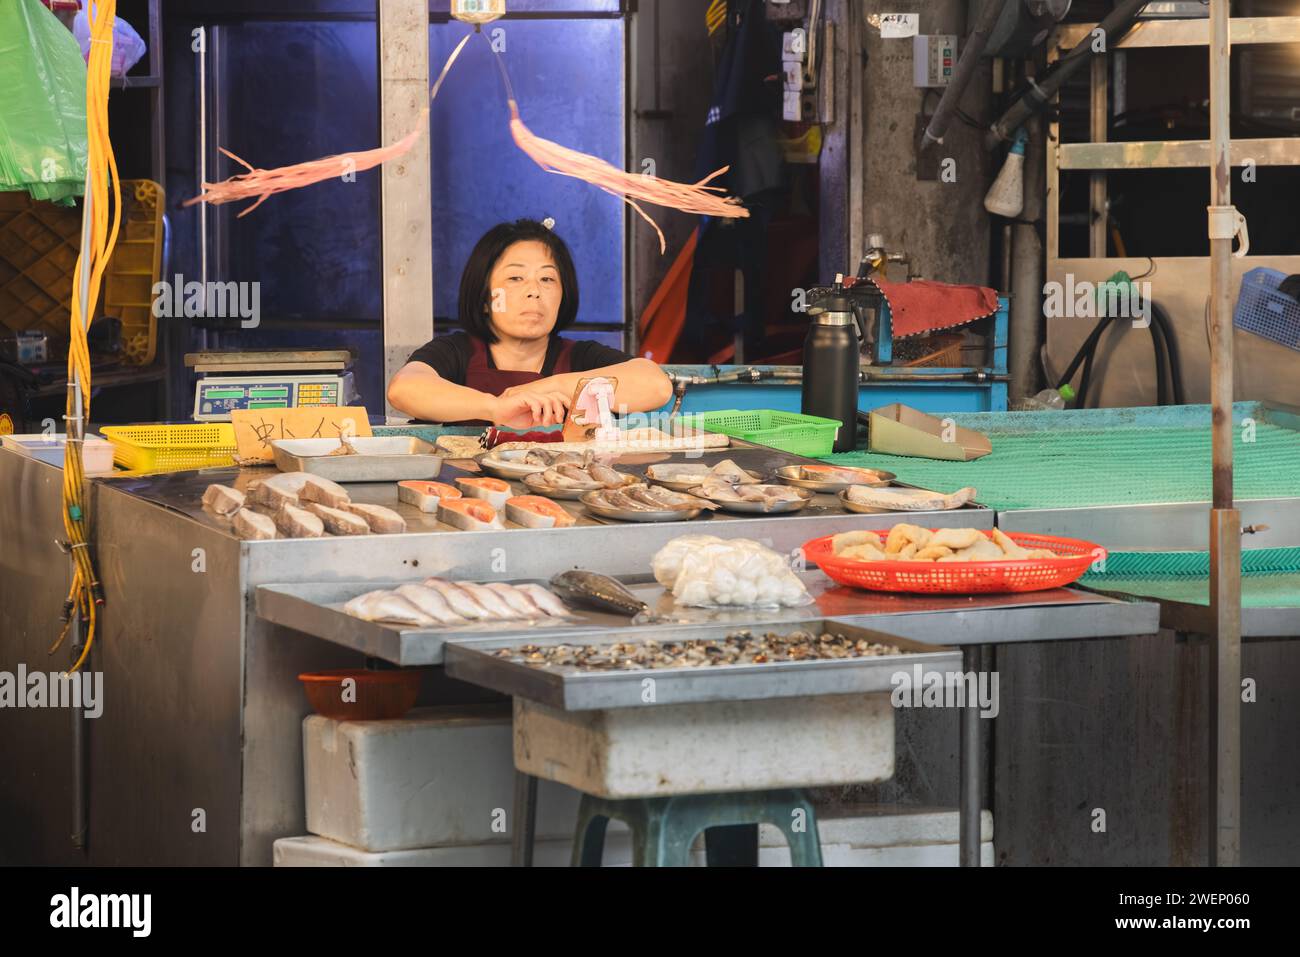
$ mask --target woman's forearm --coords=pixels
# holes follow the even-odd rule
[[[412,369],[409,365],[398,372],[391,381],[387,393],[388,401],[396,408],[414,418],[436,422],[449,422],[492,419],[494,397],[478,390],[448,381],[432,370]]]
[[[647,412],[660,408],[672,398],[672,384],[665,373],[652,361],[642,357],[624,362],[580,372],[574,372],[555,375],[528,385],[529,389],[553,390],[571,396],[581,380],[601,376],[617,379],[614,401],[614,412]]]

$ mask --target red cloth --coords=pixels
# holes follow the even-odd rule
[[[891,282],[872,278],[872,282],[878,287],[890,307],[893,338],[902,338],[930,333],[963,325],[995,313],[998,308],[998,298],[995,290],[982,286],[949,284],[919,279],[908,282]]]

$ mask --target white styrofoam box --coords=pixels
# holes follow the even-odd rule
[[[819,816],[817,821],[824,866],[959,866],[959,817],[957,812],[949,809],[902,808],[894,805],[859,805],[852,808],[852,816],[835,817]],[[760,826],[760,866],[790,866],[790,856],[785,837],[777,828],[765,824]],[[981,812],[981,866],[994,867],[993,821],[991,811]]]
[[[19,434],[0,436],[0,445],[58,467],[64,465],[66,435],[57,433],[52,435],[39,434]],[[86,434],[83,443],[83,466],[86,475],[100,475],[113,473],[113,445],[106,438],[93,434]]]
[[[340,721],[311,714],[302,723],[307,831],[366,851],[378,851],[502,842],[508,845],[513,826],[514,768],[512,764],[510,712],[504,706],[454,706],[413,710],[405,719],[386,721]],[[538,838],[571,838],[576,823],[579,795],[563,785],[540,781],[536,829]]]
[[[409,849],[383,852],[369,852],[317,836],[309,835],[276,840],[273,846],[273,867],[510,867],[512,850],[509,843],[497,843]],[[611,821],[607,829],[602,866],[631,866],[631,836],[621,822]],[[534,845],[534,867],[568,867],[571,863],[572,840],[566,839],[537,840]],[[702,848],[698,853],[700,864],[704,861]]]
[[[599,797],[618,798],[754,790],[881,781],[894,773],[894,711],[886,693],[664,705],[567,713],[519,697],[514,698],[514,760],[519,770]]]
[[[958,819],[956,811],[936,809],[912,811],[882,805],[878,814],[845,818],[823,818],[818,821],[825,867],[899,866],[958,866]],[[273,848],[275,867],[314,866],[402,867],[407,866],[509,866],[511,846],[499,843],[383,852],[366,852],[319,837],[307,836],[276,840]],[[611,821],[607,829],[602,866],[631,866],[631,836],[621,822]],[[760,825],[759,866],[790,866],[790,854],[783,834],[773,826]],[[538,867],[569,866],[571,858],[571,840],[548,840],[535,843],[533,864]],[[984,811],[981,820],[981,866],[994,866],[991,813]],[[702,835],[691,852],[692,865],[703,866],[706,861]]]

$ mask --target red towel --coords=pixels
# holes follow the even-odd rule
[[[890,306],[893,338],[902,338],[915,336],[963,325],[995,313],[998,308],[998,298],[995,290],[982,286],[949,284],[919,279],[908,282],[891,282],[872,278]]]

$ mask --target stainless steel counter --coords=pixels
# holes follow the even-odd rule
[[[12,809],[0,822],[0,845],[14,862],[153,864],[269,864],[273,839],[303,832],[301,720],[309,711],[296,676],[303,671],[358,665],[369,655],[407,664],[437,656],[429,637],[380,627],[320,637],[280,623],[266,596],[325,597],[360,585],[418,580],[433,573],[489,580],[541,579],[564,567],[584,566],[616,575],[645,576],[652,553],[677,535],[702,532],[756,538],[785,553],[820,535],[852,529],[889,527],[902,517],[818,510],[764,518],[733,516],[659,525],[609,525],[586,521],[573,529],[455,533],[396,501],[391,486],[352,488],[354,499],[396,505],[412,524],[408,535],[242,542],[196,504],[203,487],[214,481],[248,482],[257,470],[213,470],[161,478],[94,481],[90,492],[96,551],[107,598],[92,668],[104,671],[105,714],[91,724],[91,846],[84,858],[67,847],[68,715],[53,709],[0,714],[11,734],[0,734],[0,760],[25,772],[0,778],[0,806]],[[1081,653],[1050,649],[1042,642],[1072,638],[1103,638],[1070,646],[1106,661],[1116,645],[1104,637],[1154,632],[1155,605],[1120,601],[1073,591],[979,598],[871,595],[822,584],[817,596],[818,614],[902,637],[947,645],[997,643],[1005,697],[998,740],[1036,734],[1048,662],[1060,660],[1065,671],[1051,680],[1067,682]],[[67,558],[57,549],[60,471],[0,450],[0,540],[16,543],[0,551],[0,669],[52,667],[45,650],[53,639],[68,574]],[[898,801],[949,804],[955,715],[919,712],[899,715],[900,761],[921,766],[896,787]],[[908,516],[918,524],[991,527],[994,515],[985,509]],[[1021,747],[1017,774],[1038,766]],[[190,828],[195,809],[206,812],[206,831]],[[1059,806],[1080,800],[1071,790],[1059,794]],[[439,694],[455,687],[441,680]]]
[[[221,484],[244,490],[251,482],[277,473],[270,467],[209,469],[151,476],[101,479],[106,485],[189,516],[196,521],[235,537],[228,519],[211,514],[202,508],[201,497],[208,484]],[[810,460],[758,446],[739,444],[731,448],[698,453],[629,452],[616,458],[614,468],[643,478],[648,465],[673,459],[711,465],[728,458],[769,478],[779,466]],[[472,534],[438,522],[435,515],[398,501],[396,482],[348,483],[344,485],[355,502],[388,506],[400,514],[407,522],[407,534],[434,533]],[[832,494],[818,494],[802,511],[785,515],[758,516],[762,520],[780,520],[843,517],[849,514]],[[992,527],[992,513],[975,504],[949,513],[913,513],[921,522],[943,514],[945,524],[955,527]],[[679,534],[699,529],[702,533],[721,534],[712,529],[721,524],[755,520],[753,515],[733,514],[719,510],[685,522],[663,523],[677,529]],[[634,524],[596,517],[576,501],[557,501],[562,507],[577,519],[578,527],[632,528]],[[447,459],[438,480],[453,485],[457,477],[484,474],[472,460]],[[514,494],[534,494],[521,482],[513,481]],[[889,524],[904,519],[894,513]],[[511,524],[506,530],[527,531]]]

